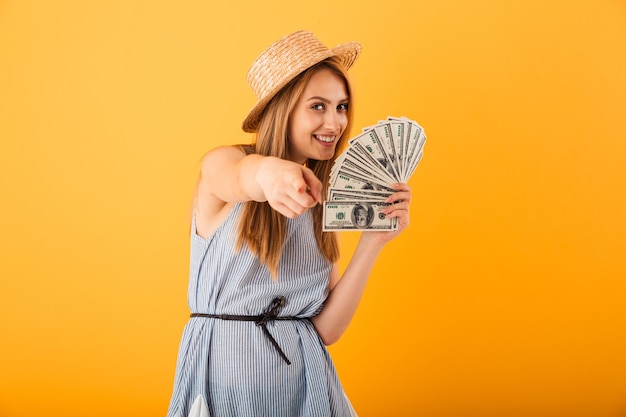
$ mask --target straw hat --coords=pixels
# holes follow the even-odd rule
[[[306,31],[298,31],[282,38],[271,45],[254,61],[247,75],[247,80],[258,100],[244,121],[242,127],[245,132],[255,132],[258,128],[259,119],[265,107],[278,91],[305,70],[327,58],[334,56],[344,65],[346,69],[350,68],[360,54],[361,46],[357,41],[342,44],[330,49],[320,42],[313,33]]]

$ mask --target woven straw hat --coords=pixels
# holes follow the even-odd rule
[[[306,31],[298,31],[282,38],[271,45],[254,61],[247,75],[247,80],[258,100],[244,121],[242,127],[245,132],[255,132],[258,128],[259,119],[266,105],[276,94],[283,87],[305,70],[329,57],[336,57],[348,70],[359,56],[362,46],[356,42],[342,44],[330,49],[320,42],[313,33]]]

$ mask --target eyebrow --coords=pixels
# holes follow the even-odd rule
[[[307,101],[313,101],[318,100],[323,102],[329,104],[332,102],[326,98],[319,96],[312,96],[307,99]],[[345,98],[339,101],[340,102],[344,102],[349,101],[349,97],[345,97]]]

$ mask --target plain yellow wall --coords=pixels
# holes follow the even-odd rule
[[[415,192],[410,229],[381,255],[353,326],[339,343],[330,348],[347,392],[361,416],[482,417],[616,417],[626,415],[626,5],[618,0],[440,1],[389,1],[371,4],[360,0],[304,2],[282,1],[5,1],[0,2],[0,320],[0,417],[164,416],[171,391],[179,338],[189,313],[186,305],[189,211],[200,158],[212,146],[250,140],[239,128],[254,99],[244,79],[247,68],[260,51],[282,35],[302,28],[314,31],[327,45],[358,39],[365,49],[351,72],[356,92],[356,127],[368,126],[389,115],[411,117],[424,126],[428,135],[424,158],[410,182]],[[356,235],[342,234],[343,263],[353,249]]]

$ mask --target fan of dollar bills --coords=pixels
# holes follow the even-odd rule
[[[331,171],[328,198],[324,203],[324,231],[367,231],[398,230],[397,218],[387,218],[381,211],[390,204],[385,201],[394,191],[392,183],[407,183],[421,159],[426,138],[423,128],[414,121],[404,117],[388,117],[387,120],[380,121],[374,126],[367,127],[357,136],[349,140],[347,149],[337,158]]]

